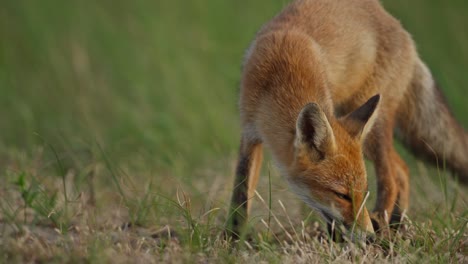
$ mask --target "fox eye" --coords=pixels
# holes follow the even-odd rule
[[[343,200],[345,200],[351,202],[352,200],[350,196],[346,194],[341,193],[334,191],[335,195],[339,198]]]

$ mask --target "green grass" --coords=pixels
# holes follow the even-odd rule
[[[0,262],[135,262],[203,262],[316,262],[331,261],[382,262],[462,262],[468,259],[467,203],[466,188],[458,186],[442,169],[427,168],[404,152],[405,160],[409,161],[412,175],[411,209],[406,229],[390,238],[371,245],[329,242],[316,214],[310,214],[291,192],[272,165],[265,163],[258,194],[265,200],[255,199],[252,240],[232,248],[221,236],[230,194],[239,137],[237,98],[242,56],[259,27],[287,4],[286,0],[236,1],[143,1],[62,1],[54,0],[32,1],[6,0],[1,3],[0,15]],[[384,5],[412,33],[422,57],[429,65],[441,86],[454,113],[464,126],[468,126],[466,91],[468,87],[468,22],[466,1],[384,0]],[[376,180],[370,172],[370,182]]]

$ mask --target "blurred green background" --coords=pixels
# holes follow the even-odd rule
[[[235,159],[239,136],[237,99],[242,57],[258,28],[288,3],[284,0],[230,1],[209,0],[201,1],[163,0],[149,1],[145,0],[123,1],[117,0],[77,1],[44,0],[38,1],[3,0],[0,4],[0,155],[18,150],[33,151],[37,146],[52,145],[60,155],[88,156],[103,150],[115,162],[140,158],[157,170],[167,170],[177,174],[187,174],[194,169],[214,164],[221,158]],[[421,55],[433,71],[442,87],[455,114],[466,128],[468,122],[466,93],[468,88],[468,2],[461,0],[442,1],[438,0],[384,0],[384,5],[389,12],[396,16],[414,37]],[[231,168],[225,168],[226,173],[232,176]]]

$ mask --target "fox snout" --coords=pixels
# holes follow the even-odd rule
[[[322,212],[322,214],[328,223],[328,231],[334,241],[342,241],[344,235],[350,239],[355,242],[360,242],[373,241],[375,236],[373,225],[367,209],[364,208],[360,215],[359,215],[354,219],[342,219],[342,221],[336,220],[332,216]],[[340,226],[345,228],[343,231]]]
[[[356,216],[355,218],[346,219],[341,216],[328,213],[328,210],[321,210],[321,213],[327,221],[328,223],[332,223],[334,220],[338,224],[342,224],[351,232],[355,231],[359,231],[364,232],[368,234],[374,234],[374,230],[373,226],[368,210],[364,207]]]
[[[367,197],[363,197],[360,195],[354,195],[349,201],[343,202],[345,201],[340,202],[340,198],[332,197],[328,195],[335,195],[334,193],[322,192],[319,190],[311,190],[306,186],[290,179],[288,182],[293,191],[308,205],[319,212],[330,226],[334,222],[336,227],[343,225],[350,233],[350,237],[356,237],[356,234],[374,234],[374,228],[368,211],[364,204]]]

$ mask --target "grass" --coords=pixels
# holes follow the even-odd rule
[[[460,186],[441,168],[426,167],[401,149],[411,168],[411,206],[405,228],[391,237],[368,245],[347,242],[335,244],[327,238],[321,218],[306,209],[288,189],[285,182],[266,159],[254,205],[254,214],[249,223],[253,227],[252,239],[232,247],[221,236],[229,201],[239,136],[237,105],[238,84],[243,53],[259,27],[281,9],[288,1],[227,2],[211,0],[203,1],[90,1],[70,2],[47,0],[38,2],[5,0],[0,11],[0,153],[0,262],[10,263],[21,262],[234,262],[313,263],[332,262],[466,262],[468,258],[467,203],[466,188]],[[464,27],[468,22],[464,12],[468,6],[464,1],[384,0],[385,7],[400,20],[416,40],[420,54],[432,69],[458,119],[467,128],[466,101],[464,94],[468,85],[468,33]],[[369,170],[371,186],[375,185],[373,173]],[[370,207],[376,197],[371,190]]]

